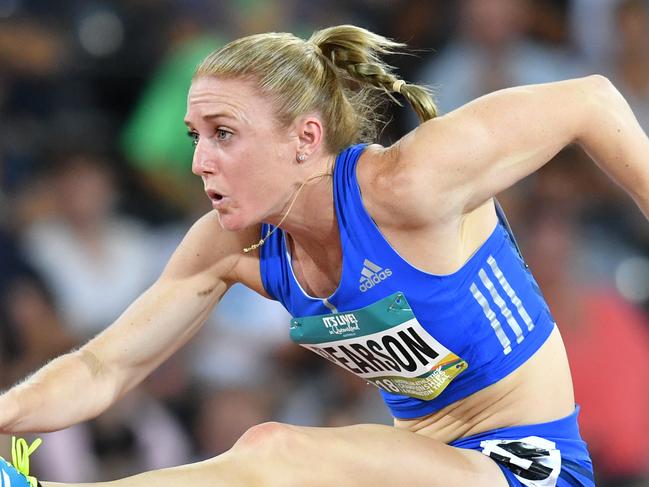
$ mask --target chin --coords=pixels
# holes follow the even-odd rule
[[[222,213],[217,211],[219,222],[222,228],[228,231],[238,231],[242,230],[246,228],[252,224],[251,222],[247,222],[244,218],[241,218],[241,215],[236,213]]]

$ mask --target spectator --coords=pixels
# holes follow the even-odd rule
[[[616,41],[616,53],[614,65],[614,71],[611,76],[627,99],[644,130],[649,132],[649,3],[645,0],[625,0],[620,3],[615,11]]]
[[[424,67],[419,76],[426,83],[433,85],[437,90],[440,112],[445,113],[476,97],[494,90],[515,85],[546,82],[570,77],[581,73],[581,68],[567,61],[560,52],[529,39],[527,35],[529,7],[527,0],[462,0],[460,5],[459,24],[455,35],[439,55],[434,55]]]
[[[119,315],[132,297],[152,282],[160,264],[154,261],[154,243],[141,223],[117,215],[115,211],[116,190],[109,163],[92,154],[75,154],[64,158],[40,189],[49,193],[54,201],[54,212],[49,216],[33,222],[26,230],[24,242],[28,257],[49,283],[60,305],[63,319],[70,331],[82,342],[95,334]]]

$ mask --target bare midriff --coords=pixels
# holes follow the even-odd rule
[[[499,428],[548,422],[562,418],[572,413],[575,407],[572,383],[564,347],[559,331],[555,327],[548,339],[530,359],[515,371],[494,384],[427,416],[408,420],[395,419],[395,426],[420,434],[445,443],[449,443],[460,438]]]

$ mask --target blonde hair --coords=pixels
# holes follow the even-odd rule
[[[395,42],[362,28],[350,25],[341,25],[317,31],[306,41],[288,33],[269,33],[253,35],[236,40],[209,55],[197,68],[194,78],[211,75],[229,78],[248,78],[256,81],[262,94],[270,97],[276,108],[277,120],[287,128],[301,113],[318,112],[323,120],[326,147],[332,153],[337,153],[351,144],[376,140],[381,120],[376,114],[378,106],[388,97],[398,103],[393,93],[403,94],[422,122],[435,117],[437,112],[431,93],[422,86],[407,83],[397,78],[389,65],[380,59],[381,55],[394,53],[406,44]]]

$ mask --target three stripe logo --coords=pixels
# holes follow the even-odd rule
[[[359,280],[359,288],[361,292],[365,292],[389,277],[393,274],[390,268],[385,269],[375,264],[367,259],[365,258],[361,272],[361,276]]]
[[[487,291],[489,296],[513,333],[518,344],[524,340],[524,332],[519,319],[529,332],[535,327],[522,302],[505,277],[493,256],[489,256],[487,262],[494,278],[498,285],[490,278],[484,268],[480,269],[478,275],[482,284]],[[511,341],[496,313],[492,308],[489,301],[477,286],[476,282],[473,282],[470,288],[472,295],[481,307],[500,343],[503,348],[504,354],[510,353],[512,349]],[[512,309],[517,310],[518,318],[512,313]]]

